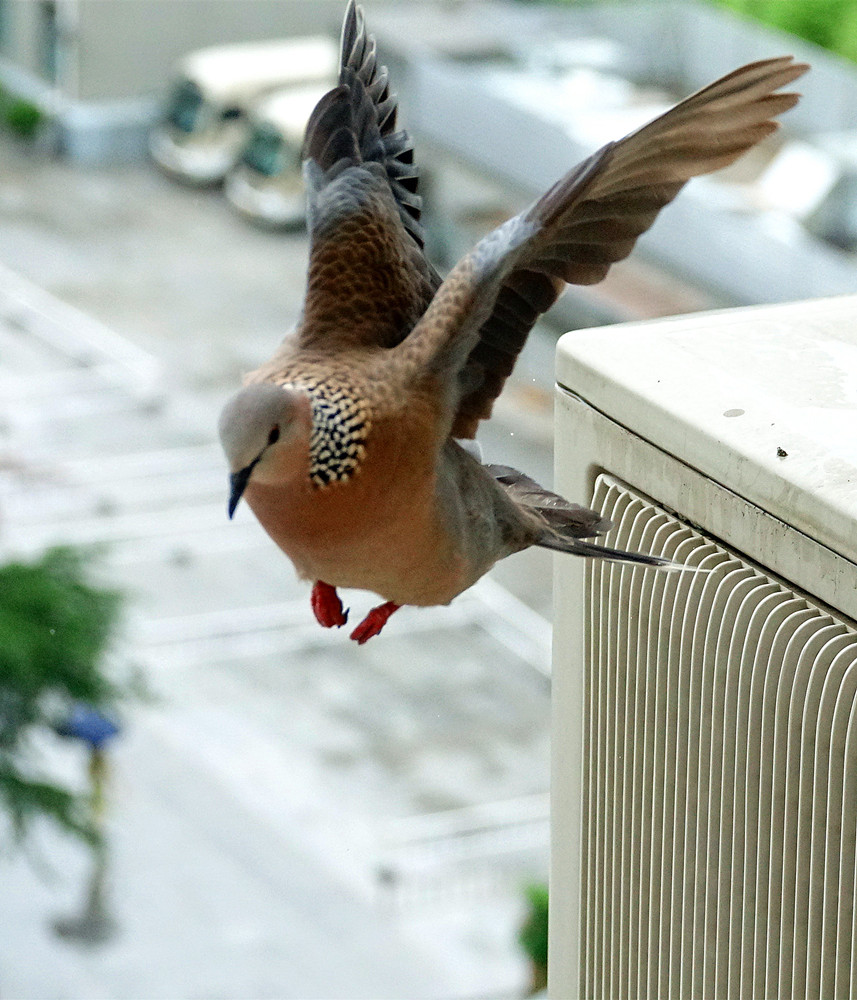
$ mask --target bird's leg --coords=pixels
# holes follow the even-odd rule
[[[372,609],[360,624],[355,628],[350,637],[359,644],[363,644],[371,638],[379,634],[390,617],[401,606],[391,601],[389,601]]]
[[[329,628],[334,626],[340,627],[347,622],[348,610],[343,610],[342,604],[335,587],[318,580],[313,587],[311,597],[311,606],[318,623],[324,627]]]

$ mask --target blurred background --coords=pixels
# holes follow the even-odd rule
[[[404,610],[365,648],[314,624],[305,587],[244,507],[226,521],[226,474],[215,432],[218,409],[246,372],[268,356],[300,312],[307,255],[298,155],[305,117],[335,76],[340,0],[0,0],[0,914],[0,996],[14,998],[512,998],[543,988],[549,803],[551,556],[531,551],[506,561],[448,609]],[[857,276],[857,0],[654,0],[550,3],[400,0],[363,6],[418,149],[430,255],[441,270],[593,149],[637,127],[688,93],[752,58],[794,53],[814,66],[799,86],[805,96],[778,134],[727,172],[693,182],[625,261],[599,287],[570,290],[537,328],[482,440],[486,456],[551,483],[553,349],[563,330],[696,310],[854,292]],[[358,621],[373,597],[345,595]]]

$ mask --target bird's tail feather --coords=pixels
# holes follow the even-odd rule
[[[572,537],[564,537],[552,531],[546,531],[536,544],[541,547],[578,556],[635,565],[647,566],[667,571],[707,572],[696,567],[674,561],[664,557],[622,550]]]
[[[694,567],[675,562],[667,558],[622,550],[583,540],[604,534],[612,527],[612,522],[600,513],[572,503],[512,467],[491,464],[484,466],[518,505],[537,514],[545,526],[535,544],[541,547],[583,557],[648,566],[665,570],[682,570],[697,571]]]

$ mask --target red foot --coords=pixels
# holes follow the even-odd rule
[[[379,634],[390,617],[401,606],[389,600],[383,604],[372,609],[362,622],[355,628],[350,637],[359,644],[363,644],[371,638]]]
[[[311,596],[311,606],[318,623],[326,628],[335,627],[340,627],[347,622],[348,610],[343,610],[342,603],[337,594],[335,587],[318,580],[314,585]]]

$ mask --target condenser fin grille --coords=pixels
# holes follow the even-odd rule
[[[587,566],[586,680],[582,890],[581,993],[589,998],[742,1000],[857,997],[855,941],[855,846],[857,827],[857,631],[606,474],[597,478],[592,505],[615,522],[605,544],[665,556],[710,572],[666,572],[595,561]]]

